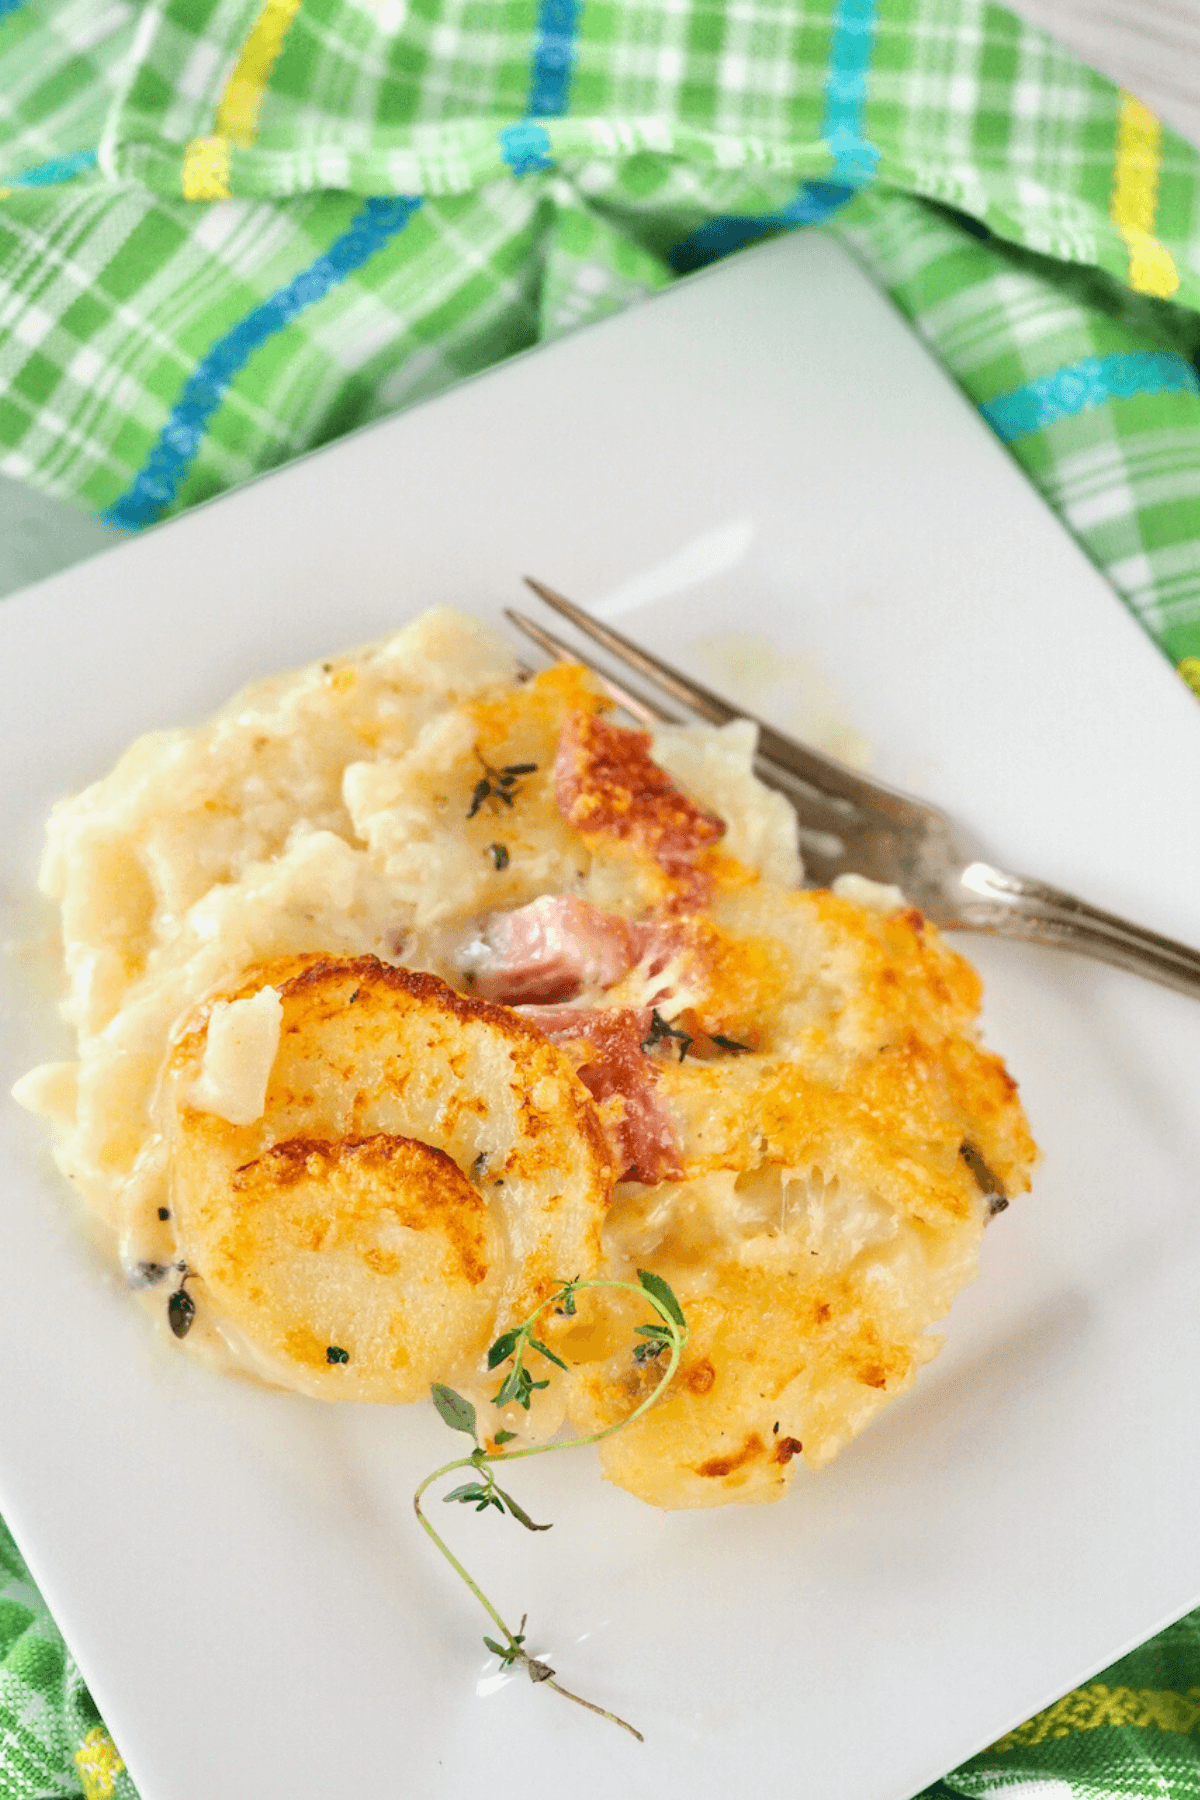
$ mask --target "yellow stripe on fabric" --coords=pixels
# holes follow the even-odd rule
[[[90,1730],[74,1757],[84,1791],[85,1800],[112,1800],[117,1776],[124,1772],[126,1767],[112,1739],[101,1725]]]
[[[217,109],[215,123],[219,134],[238,146],[247,147],[254,143],[267,84],[303,0],[266,0],[247,39]]]
[[[1196,695],[1200,699],[1200,656],[1187,656],[1182,659],[1178,665],[1178,672]]]
[[[188,201],[205,202],[230,198],[231,157],[229,144],[222,136],[210,136],[191,140],[185,147],[181,182],[183,198]]]
[[[216,107],[214,134],[191,140],[185,147],[181,183],[185,200],[204,202],[230,198],[231,146],[250,147],[255,141],[267,85],[303,0],[265,0]]]
[[[1095,1683],[1068,1694],[998,1741],[992,1748],[997,1752],[1006,1752],[1022,1746],[1030,1746],[1103,1727],[1153,1729],[1185,1735],[1194,1734],[1200,1725],[1200,1687],[1190,1687],[1187,1691],[1142,1689]]]
[[[1140,100],[1122,89],[1119,99],[1117,142],[1110,216],[1121,232],[1130,256],[1128,284],[1137,292],[1163,298],[1173,296],[1181,281],[1171,252],[1154,237],[1162,157],[1161,153],[1162,125],[1154,113]]]

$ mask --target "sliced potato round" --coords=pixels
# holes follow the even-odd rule
[[[492,1337],[525,1314],[563,1278],[594,1272],[612,1176],[606,1142],[593,1102],[562,1052],[509,1010],[458,995],[436,978],[363,958],[308,957],[259,966],[200,1010],[172,1052],[162,1102],[172,1161],[171,1207],[198,1321],[235,1326],[278,1380],[305,1392],[363,1400],[408,1401],[425,1395],[432,1380],[465,1379]],[[252,997],[266,986],[278,993],[283,1013],[260,1118],[244,1124],[220,1115],[204,1073],[208,1026],[215,1004]]]
[[[445,1153],[415,1140],[381,1133],[363,1140],[290,1139],[233,1172],[227,1204],[189,1219],[189,1243],[203,1273],[207,1304],[215,1304],[271,1357],[292,1366],[304,1391],[329,1397],[390,1400],[411,1381],[422,1392],[440,1369],[478,1354],[496,1307],[496,1230],[482,1197]]]

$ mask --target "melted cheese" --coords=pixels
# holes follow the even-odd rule
[[[191,1093],[191,1104],[200,1111],[214,1114],[235,1125],[248,1125],[262,1117],[271,1070],[278,1049],[283,1013],[281,997],[275,988],[265,986],[253,995],[238,1000],[214,1002],[209,1015],[202,1062]]]

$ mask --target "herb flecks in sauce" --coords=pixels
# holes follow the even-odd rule
[[[175,1266],[181,1277],[180,1286],[169,1297],[167,1309],[168,1321],[171,1330],[177,1338],[182,1339],[188,1334],[194,1322],[196,1310],[194,1301],[186,1291],[186,1282],[192,1278],[194,1272],[183,1262]]]
[[[649,1050],[659,1043],[677,1039],[680,1043],[679,1060],[681,1064],[695,1040],[690,1034],[672,1026],[654,1009],[651,1014],[650,1036],[640,1044],[644,1052]]]
[[[511,809],[520,792],[520,778],[536,773],[538,765],[533,763],[518,763],[495,769],[476,751],[476,755],[484,771],[483,776],[476,782],[467,814],[467,819],[473,819],[488,800],[497,801]],[[507,851],[505,851],[505,863],[496,862],[499,869],[507,864]]]
[[[988,1199],[990,1216],[994,1216],[1008,1207],[1009,1202],[1001,1184],[977,1147],[969,1140],[964,1139],[959,1148],[959,1155],[967,1166],[984,1196]]]
[[[170,1271],[171,1265],[152,1261],[140,1261],[135,1265],[128,1278],[131,1286],[138,1287],[149,1287],[159,1284]]]
[[[186,1336],[193,1324],[195,1315],[195,1304],[184,1289],[180,1288],[171,1295],[168,1302],[168,1321],[173,1334],[180,1339]]]

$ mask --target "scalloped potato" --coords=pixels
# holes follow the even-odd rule
[[[204,1304],[244,1333],[281,1383],[324,1397],[406,1402],[425,1396],[432,1381],[469,1373],[495,1333],[518,1321],[555,1287],[560,1268],[592,1274],[612,1178],[607,1146],[594,1105],[564,1055],[510,1010],[458,995],[436,978],[366,958],[295,958],[245,971],[232,997],[209,1002],[187,1022],[169,1057],[160,1111],[169,1149],[169,1207],[180,1252],[203,1286]],[[253,1119],[203,1087],[204,1054],[218,1008],[276,994],[281,1012],[269,1077]]]
[[[911,1382],[942,1341],[931,1330],[976,1271],[986,1220],[1027,1186],[1036,1153],[1011,1079],[978,1040],[979,985],[971,969],[898,894],[849,881],[839,894],[803,892],[791,811],[753,777],[751,726],[624,730],[585,670],[565,666],[522,680],[505,645],[474,621],[439,610],[374,646],[250,687],[204,726],[140,739],[106,778],[54,809],[41,882],[59,908],[76,1060],[25,1076],[17,1097],[54,1120],[59,1164],[111,1229],[130,1285],[185,1352],[318,1398],[409,1402],[446,1380],[488,1405],[486,1346],[568,1278],[659,1272],[676,1290],[691,1331],[678,1379],[653,1411],[600,1446],[606,1476],[661,1507],[776,1499],[802,1462],[817,1469]],[[568,1418],[587,1432],[623,1417],[658,1380],[654,1356],[633,1357],[639,1303],[609,1290],[539,1327],[569,1366],[527,1416],[509,1405],[495,1424],[537,1438]]]

